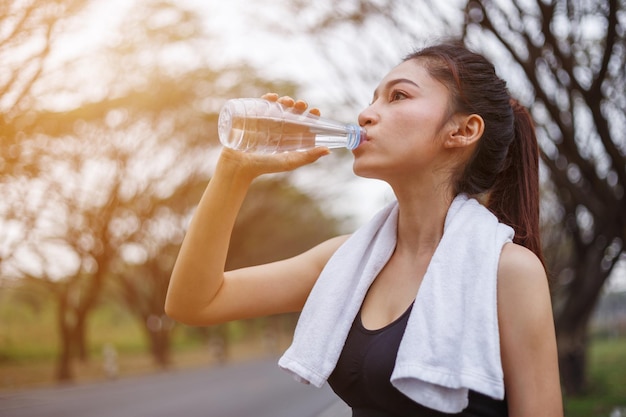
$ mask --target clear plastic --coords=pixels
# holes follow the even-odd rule
[[[308,149],[319,146],[324,146],[330,148],[340,148],[355,149],[365,137],[366,131],[356,124],[346,124],[308,113],[297,114],[287,110],[279,103],[255,98],[240,98],[227,101],[220,111],[218,123],[218,132],[220,141],[224,146],[245,152],[274,153]]]

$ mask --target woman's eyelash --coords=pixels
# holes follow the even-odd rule
[[[402,98],[406,98],[407,96],[404,92],[397,90],[395,90],[391,92],[390,97],[391,101],[394,101],[398,99],[398,96],[402,96]]]
[[[405,92],[398,90],[393,90],[392,92],[391,90],[389,97],[389,101],[394,101],[396,100],[398,95],[402,96],[402,98],[408,98],[408,96]],[[377,97],[375,97],[367,104],[371,106],[377,99]]]

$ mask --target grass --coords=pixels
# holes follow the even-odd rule
[[[593,341],[589,354],[589,390],[587,394],[581,397],[573,398],[565,398],[565,417],[609,417],[614,409],[623,408],[624,410],[620,416],[626,416],[626,338],[619,339],[597,339]]]
[[[9,300],[0,298],[0,364],[4,362],[46,361],[55,358],[59,344],[59,339],[57,328],[55,307],[52,302],[47,301],[40,304],[35,308],[26,304],[13,302]],[[112,344],[123,351],[144,351],[146,346],[140,325],[134,317],[116,305],[107,305],[99,308],[89,317],[89,325],[87,335],[91,352],[95,353],[101,350],[104,344]]]
[[[57,331],[55,306],[52,300],[43,297],[27,303],[19,297],[23,294],[5,288],[0,290],[0,390],[10,390],[55,385],[55,366],[59,343]],[[154,364],[141,323],[125,309],[114,303],[103,303],[89,317],[87,337],[89,348],[89,360],[85,362],[75,361],[72,366],[76,383],[106,379],[103,350],[105,346],[113,346],[116,352],[119,377],[158,372],[163,370]],[[171,335],[172,362],[169,370],[214,365],[219,361],[210,348],[210,331],[177,325]],[[263,343],[262,322],[233,322],[224,327],[231,342],[227,348],[227,360],[232,362],[268,356],[268,347]],[[282,326],[279,330],[276,351],[285,349],[290,339],[293,324],[288,319],[276,322]]]
[[[53,307],[51,303],[34,306],[23,303],[15,303],[8,297],[0,297],[0,362],[34,360],[53,357],[56,351],[57,339],[57,329],[54,319]]]

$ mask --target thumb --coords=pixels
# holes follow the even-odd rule
[[[285,153],[287,168],[288,169],[294,169],[304,165],[312,163],[316,161],[320,158],[329,154],[330,154],[330,150],[326,147],[317,147],[309,149],[303,151],[289,152]]]

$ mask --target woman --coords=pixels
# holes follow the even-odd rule
[[[359,124],[367,129],[367,140],[354,150],[354,171],[357,175],[385,180],[392,188],[397,199],[366,239],[379,239],[379,228],[392,227],[390,250],[359,297],[352,297],[351,289],[337,290],[356,307],[343,309],[326,300],[340,282],[362,283],[353,271],[340,281],[341,272],[328,272],[334,262],[341,270],[349,261],[332,261],[360,243],[367,232],[333,238],[296,257],[268,264],[224,272],[229,239],[239,209],[251,182],[261,174],[288,171],[313,162],[330,152],[324,148],[272,155],[244,154],[224,148],[215,171],[191,223],[174,268],[166,302],[166,312],[175,319],[193,325],[208,325],[238,319],[302,310],[302,330],[296,332],[294,352],[288,351],[281,365],[306,381],[317,376],[299,372],[311,356],[330,369],[321,373],[317,385],[327,379],[335,391],[353,408],[353,416],[434,416],[445,415],[486,416],[562,416],[562,408],[549,289],[541,255],[538,230],[538,151],[532,123],[527,111],[511,99],[505,85],[485,59],[456,44],[442,44],[414,53],[389,72],[374,92],[373,101],[359,116]],[[431,357],[452,347],[450,370],[463,369],[460,375],[426,378],[416,375],[393,378],[404,351],[419,358],[429,345]],[[349,322],[338,336],[328,329],[321,333],[322,344],[338,343],[337,352],[325,358],[324,346],[312,352],[296,352],[311,341],[326,314],[347,314]],[[463,231],[474,223],[472,213],[477,213],[496,230],[511,230],[509,237],[478,256],[472,251],[483,249],[472,234],[487,234],[483,239],[491,245],[490,229],[480,226]],[[306,102],[266,95],[299,113],[307,110]],[[446,320],[449,314],[464,321],[461,326],[447,320],[452,330],[429,326],[429,320]],[[495,363],[482,364],[481,342],[497,342],[486,362],[497,356]],[[356,271],[368,261],[372,243],[365,241],[363,254],[353,262]],[[402,335],[417,331],[413,327],[425,326],[424,341],[404,340]],[[479,321],[495,311],[495,334],[488,336],[490,328]],[[480,378],[472,379],[473,368],[495,378],[485,385]],[[464,221],[449,219],[467,205],[472,207]],[[492,284],[487,263],[475,259],[481,256],[495,259]],[[482,286],[494,289],[493,299],[484,290],[466,293]],[[466,271],[468,263],[482,271],[474,276]],[[456,259],[456,242],[468,252]],[[447,277],[464,287],[444,285]],[[477,302],[470,297],[486,297],[487,303]],[[431,391],[441,397],[431,402]],[[446,303],[446,291],[455,302]],[[445,272],[433,279],[434,270]],[[494,226],[487,216],[497,217]],[[484,316],[473,314],[483,308]]]

